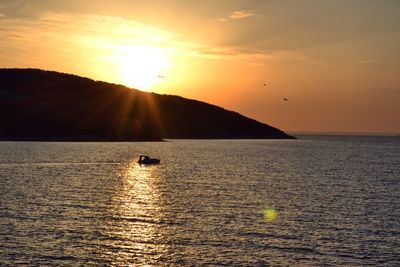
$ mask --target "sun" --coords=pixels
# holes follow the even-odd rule
[[[170,53],[169,49],[147,46],[126,46],[118,48],[118,59],[120,68],[121,82],[126,85],[140,90],[149,91],[158,83],[162,82],[164,72],[170,67],[171,63],[170,57]]]

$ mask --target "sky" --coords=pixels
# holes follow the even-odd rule
[[[103,1],[85,0],[0,0],[0,68],[37,68],[74,74],[156,93],[178,95],[211,103],[234,111],[289,132],[354,133],[400,133],[400,1],[314,0],[279,1],[265,0],[150,0],[146,1],[124,0]]]

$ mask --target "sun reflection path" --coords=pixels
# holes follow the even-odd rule
[[[162,241],[163,237],[162,232],[162,211],[160,195],[157,185],[159,177],[159,171],[157,166],[139,166],[135,159],[122,171],[121,176],[123,179],[122,187],[115,197],[114,217],[118,226],[113,228],[112,234],[119,240],[123,240],[123,244],[118,244],[118,262],[139,264],[141,265],[161,263],[163,257],[166,257],[166,246]]]

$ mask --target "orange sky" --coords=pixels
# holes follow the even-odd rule
[[[179,95],[212,103],[272,125],[286,131],[400,133],[400,15],[400,1],[370,1],[277,1],[257,0],[241,1],[237,0],[205,1],[177,0],[131,1],[125,0],[103,1],[79,0],[64,1],[58,0],[1,0],[0,5],[0,67],[29,67],[60,71],[121,84],[153,92]]]

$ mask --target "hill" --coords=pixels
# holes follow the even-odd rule
[[[99,140],[122,141],[157,140],[164,138],[224,138],[228,139],[237,138],[293,138],[280,130],[225,109],[199,101],[187,99],[177,96],[148,93],[118,85],[89,79],[74,75],[36,69],[0,69],[0,140]]]

